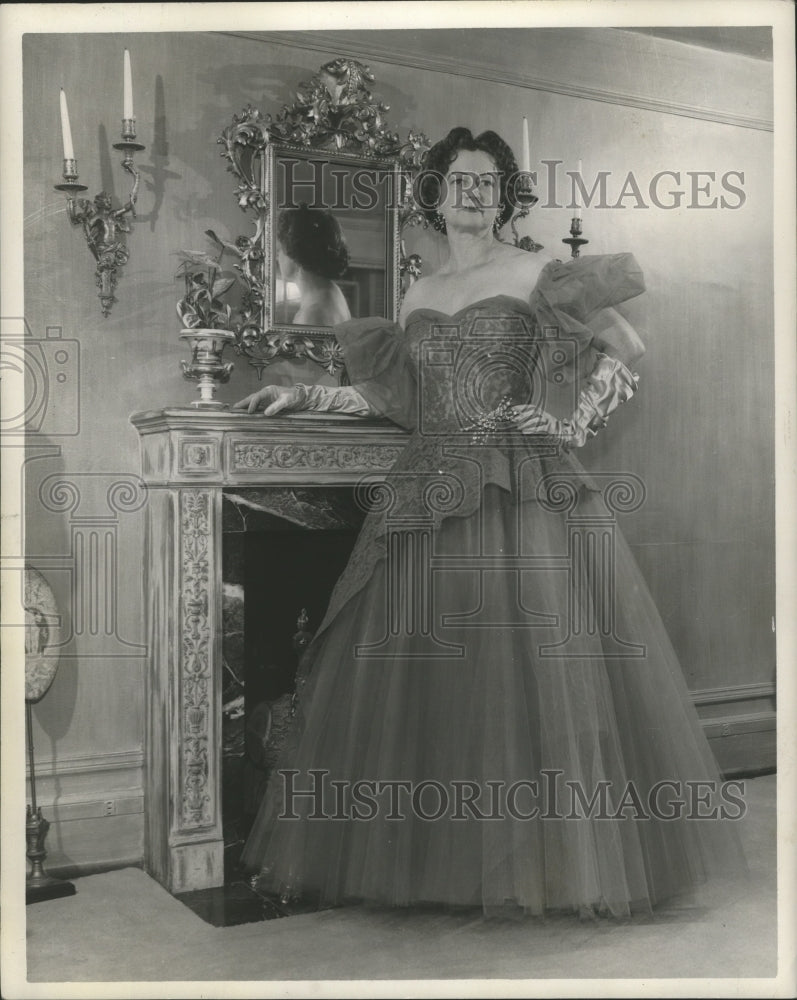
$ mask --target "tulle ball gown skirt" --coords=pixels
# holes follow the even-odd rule
[[[679,665],[647,588],[620,532],[591,533],[533,501],[516,504],[508,492],[488,484],[479,508],[466,516],[448,516],[434,533],[408,529],[385,542],[384,558],[373,559],[361,585],[314,641],[305,660],[296,725],[246,845],[243,862],[259,875],[261,888],[283,895],[309,895],[322,906],[362,900],[390,905],[437,904],[481,907],[486,914],[592,910],[621,917],[645,909],[696,885],[708,876],[745,867],[733,822],[743,807],[723,788]],[[598,495],[583,499],[581,514],[605,512]]]

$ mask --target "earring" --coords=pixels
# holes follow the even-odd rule
[[[446,233],[446,223],[444,218],[441,213],[436,211],[433,216],[432,221],[433,228],[437,231],[442,233]]]
[[[505,207],[503,203],[500,203],[498,209],[498,213],[494,221],[493,226],[494,233],[498,233],[502,227],[503,224],[502,219],[504,213]]]

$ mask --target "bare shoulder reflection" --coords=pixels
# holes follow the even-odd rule
[[[349,252],[341,226],[329,211],[309,208],[305,202],[296,208],[284,209],[280,214],[277,227],[277,256],[282,286],[282,296],[278,293],[278,321],[299,325],[322,327],[334,326],[351,318],[348,304],[336,280],[343,276],[349,266]]]

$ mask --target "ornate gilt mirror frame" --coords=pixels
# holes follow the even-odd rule
[[[218,141],[238,183],[235,193],[240,209],[253,216],[254,233],[224,244],[238,258],[236,266],[244,292],[236,326],[236,348],[262,376],[263,369],[278,358],[309,359],[345,382],[344,358],[331,328],[278,323],[275,314],[276,253],[275,232],[278,203],[277,168],[282,159],[321,160],[339,169],[369,167],[393,176],[390,203],[385,206],[385,319],[396,321],[405,287],[419,276],[422,264],[417,254],[406,256],[402,234],[407,226],[426,225],[426,218],[414,198],[413,185],[430,144],[425,134],[411,129],[404,141],[388,127],[385,115],[389,108],[374,97],[367,86],[375,80],[369,68],[358,61],[339,57],[323,65],[317,75],[297,89],[296,102],[273,117],[249,106],[235,116]]]

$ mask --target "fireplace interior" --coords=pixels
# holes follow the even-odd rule
[[[263,488],[226,491],[223,500],[223,625],[222,808],[225,850],[225,881],[232,885],[244,877],[239,864],[240,854],[280,752],[289,722],[300,643],[307,640],[322,621],[334,586],[351,553],[363,517],[349,488]]]

